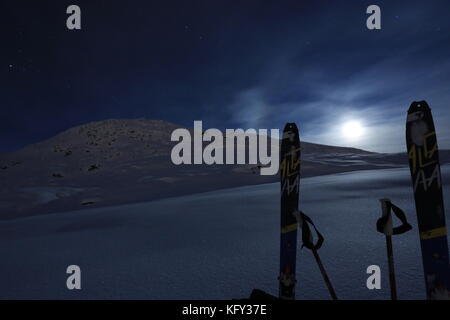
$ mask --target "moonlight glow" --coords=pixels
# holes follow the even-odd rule
[[[345,123],[342,127],[342,134],[345,138],[350,139],[356,139],[360,137],[364,132],[364,130],[360,122],[356,121],[350,121]]]

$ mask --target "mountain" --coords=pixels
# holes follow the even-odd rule
[[[0,187],[0,219],[78,209],[83,207],[116,205],[202,192],[231,187],[265,183],[277,181],[277,176],[260,176],[253,165],[173,165],[170,156],[171,150],[175,143],[170,141],[171,133],[180,126],[165,121],[140,119],[113,119],[86,124],[71,128],[49,139],[14,152],[0,154],[0,179],[2,183]],[[349,171],[402,166],[406,165],[406,159],[399,155],[385,155],[352,148],[335,147],[304,142],[302,146],[302,177]]]

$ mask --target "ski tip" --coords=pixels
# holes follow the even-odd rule
[[[423,100],[424,101],[416,101],[412,102],[408,111],[408,113],[412,113],[420,111],[425,111],[430,110],[430,108],[427,102]]]
[[[285,125],[284,132],[290,131],[293,132],[298,132],[298,129],[296,124],[294,123],[288,123]]]

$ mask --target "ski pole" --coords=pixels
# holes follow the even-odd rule
[[[337,296],[330,280],[322,263],[318,253],[317,250],[313,249],[312,251],[316,261],[319,267],[321,273],[325,282],[329,292],[333,300],[338,300]]]
[[[293,214],[296,219],[300,229],[302,229],[302,236],[303,246],[311,250],[318,265],[323,278],[330,294],[333,300],[338,300],[337,296],[330,280],[325,269],[318,253],[318,249],[323,245],[324,239],[320,232],[317,229],[311,219],[302,212],[297,210]],[[311,232],[308,223],[312,225],[318,236],[318,241],[314,244]]]
[[[384,227],[384,232],[386,240],[387,253],[389,270],[389,280],[391,292],[391,300],[397,300],[397,296],[396,281],[394,263],[393,251],[392,238],[393,229],[392,224],[392,218],[390,214],[391,207],[389,206],[390,200],[388,199],[380,199],[382,207],[382,216],[384,217],[390,215]]]

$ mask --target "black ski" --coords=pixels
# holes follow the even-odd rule
[[[287,123],[284,129],[281,143],[280,156],[280,171],[281,193],[281,233],[280,252],[279,297],[282,299],[295,299],[296,267],[297,233],[297,221],[293,213],[298,210],[300,171],[300,142],[298,129],[295,123]]]
[[[444,211],[440,168],[437,141],[431,110],[425,101],[412,103],[408,111],[406,130],[406,137],[410,169],[412,180],[420,237],[423,265],[428,299],[450,299],[450,277],[449,254],[447,239],[447,232]]]

